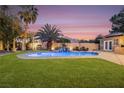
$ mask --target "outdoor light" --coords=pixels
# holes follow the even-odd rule
[[[70,46],[70,51],[73,50],[72,46],[71,48]]]
[[[52,50],[55,50],[55,47],[52,47]]]

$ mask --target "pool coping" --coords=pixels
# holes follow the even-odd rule
[[[24,59],[54,59],[58,58],[56,59],[61,58],[96,58],[96,56],[97,56],[99,55],[89,56],[85,55],[87,56],[55,56],[51,57],[53,56],[47,57],[32,57],[30,56],[26,57],[25,54],[19,54],[15,56],[19,57],[17,58]],[[98,51],[97,53],[99,54]],[[91,52],[90,50],[89,52]],[[94,52],[96,52],[95,50]],[[93,51],[92,50],[92,52],[93,52]],[[28,53],[27,52],[27,54],[28,54]]]
[[[18,58],[23,59],[52,59],[65,58],[97,58],[95,57],[99,55],[91,56],[69,56],[57,57],[58,56],[54,57],[24,57],[26,56],[19,54],[21,55],[17,55]]]

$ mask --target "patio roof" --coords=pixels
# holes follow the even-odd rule
[[[104,37],[106,38],[119,36],[124,36],[124,33],[111,33],[113,34],[109,34],[105,36]]]

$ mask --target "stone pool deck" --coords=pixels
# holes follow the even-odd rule
[[[124,55],[116,54],[112,52],[97,52],[100,54],[96,56],[84,56],[80,57],[82,56],[76,57],[47,57],[43,58],[39,57],[25,57],[25,55],[23,54],[17,55],[18,58],[23,59],[49,59],[47,58],[51,59],[62,58],[98,58],[106,60],[120,65],[124,65]]]
[[[117,54],[112,52],[99,52],[99,54],[98,58],[100,58],[113,62],[117,64],[124,65],[124,55]]]

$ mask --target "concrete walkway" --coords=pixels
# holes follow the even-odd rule
[[[115,63],[122,65],[124,65],[124,55],[116,54],[112,52],[99,52],[99,54],[98,58],[101,58]]]

